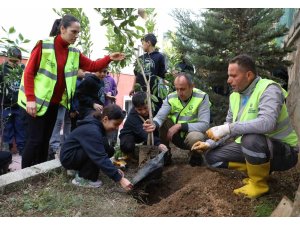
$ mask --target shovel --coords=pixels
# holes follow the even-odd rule
[[[164,156],[167,152],[168,151],[163,151],[154,158],[148,161],[137,173],[133,179],[132,182],[133,185],[136,185],[143,180],[156,172],[161,172],[164,165]],[[159,171],[160,169],[161,171]]]

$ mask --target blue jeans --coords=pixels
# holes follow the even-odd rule
[[[60,147],[60,146],[66,138],[70,133],[71,127],[71,121],[68,113],[65,107],[61,106],[59,106],[57,117],[49,144],[51,149],[56,152]],[[61,141],[60,132],[62,126],[64,126],[63,129],[63,138]]]
[[[15,140],[19,154],[22,155],[23,150],[25,146],[25,119],[26,119],[24,110],[18,106],[16,106],[12,108],[5,108],[3,111],[4,130],[3,133],[3,142],[7,144],[12,144],[13,142],[13,138],[15,138]]]

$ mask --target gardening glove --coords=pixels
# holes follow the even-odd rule
[[[193,145],[191,150],[194,151],[198,152],[200,153],[205,151],[209,149],[212,149],[216,147],[216,142],[210,139],[209,139],[204,142],[199,141],[197,142]]]
[[[213,127],[206,131],[207,136],[211,139],[215,141],[217,141],[223,137],[228,134],[230,134],[230,129],[229,124],[226,124],[222,125]]]

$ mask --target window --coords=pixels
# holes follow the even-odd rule
[[[126,110],[127,114],[128,114],[132,107],[133,107],[131,97],[129,96],[124,96],[124,99],[123,110]]]

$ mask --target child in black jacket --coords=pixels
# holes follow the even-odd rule
[[[105,102],[105,96],[104,89],[105,85],[103,80],[101,79],[101,75],[102,71],[101,69],[100,73],[90,73],[85,74],[85,78],[79,85],[76,91],[76,96],[78,97],[79,105],[79,119],[82,119],[96,111],[101,111]],[[102,69],[106,72],[106,68]]]
[[[93,113],[77,123],[78,127],[67,137],[62,147],[60,155],[61,164],[68,170],[77,170],[78,172],[72,182],[75,185],[87,187],[100,187],[102,183],[98,178],[100,168],[107,176],[108,176],[116,182],[119,182],[122,187],[126,190],[130,190],[132,188],[132,184],[124,176],[123,172],[115,167],[110,160],[104,147],[103,138],[107,132],[117,129],[125,117],[126,113],[117,105],[109,105],[103,109],[103,112],[99,111]]]
[[[127,153],[133,153],[135,148],[135,144],[142,143],[146,145],[147,143],[148,134],[143,128],[143,124],[145,120],[149,119],[149,112],[147,102],[147,94],[144,92],[138,92],[133,95],[132,100],[133,106],[128,115],[123,127],[120,131],[120,136],[119,134],[120,142],[120,147],[122,152]],[[154,131],[154,145],[159,147],[160,143],[159,135],[158,131]]]

